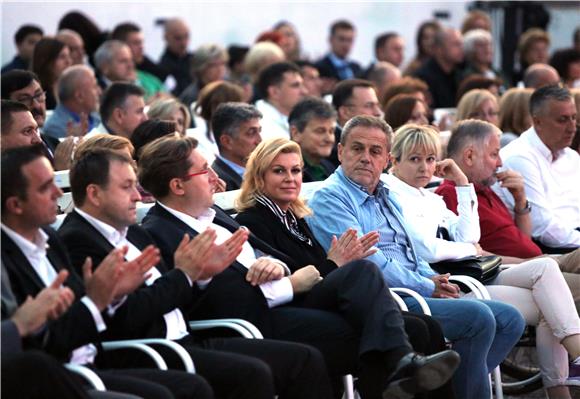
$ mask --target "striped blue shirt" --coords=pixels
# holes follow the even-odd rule
[[[377,252],[367,258],[377,264],[382,271],[386,281],[392,287],[404,287],[412,289],[427,297],[432,296],[435,286],[430,277],[436,275],[427,262],[417,255],[404,224],[399,206],[388,193],[388,189],[380,181],[374,194],[369,194],[366,189],[346,177],[340,166],[325,182],[323,187],[316,191],[309,202],[314,214],[306,219],[315,236],[324,248],[328,251],[333,235],[338,237],[348,228],[355,228],[360,236],[372,231],[378,231],[380,236]]]

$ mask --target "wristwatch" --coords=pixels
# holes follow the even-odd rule
[[[525,207],[519,210],[518,210],[514,208],[514,210],[515,214],[522,215],[524,215],[530,213],[532,208],[531,205],[527,199],[526,202]]]

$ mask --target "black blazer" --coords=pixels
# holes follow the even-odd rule
[[[124,339],[166,336],[166,326],[163,315],[179,307],[186,313],[194,301],[198,300],[202,293],[195,283],[192,288],[184,273],[179,270],[168,271],[162,261],[156,267],[163,276],[149,286],[144,285],[129,295],[123,304],[116,311],[114,316],[105,333],[108,339]],[[68,214],[58,232],[68,250],[75,268],[81,268],[83,263],[87,256],[91,257],[95,268],[114,249],[104,236],[97,231],[89,222],[74,211]],[[140,250],[153,243],[151,237],[140,226],[134,225],[129,227],[127,239]]]
[[[89,309],[80,300],[84,294],[83,282],[72,267],[65,250],[54,231],[48,227],[43,230],[49,235],[47,254],[48,259],[54,268],[58,271],[66,268],[69,272],[69,276],[65,283],[75,294],[76,300],[66,313],[56,320],[48,323],[44,333],[25,339],[25,345],[45,350],[63,361],[70,359],[71,351],[81,346],[99,341],[99,334]],[[2,261],[9,275],[12,289],[18,303],[23,303],[29,295],[35,296],[46,287],[22,252],[10,237],[2,231],[1,240],[2,246],[1,253]],[[102,316],[107,320],[105,311]]]
[[[293,236],[275,214],[265,206],[257,202],[255,206],[240,213],[236,216],[236,220],[247,227],[257,236],[271,246],[291,257],[290,261],[286,263],[294,273],[294,271],[307,265],[315,265],[323,277],[337,268],[336,264],[326,258],[326,253],[322,247],[315,238],[304,219],[298,219],[298,223],[301,230],[304,233],[313,241],[313,247]]]
[[[220,159],[216,158],[212,164],[212,169],[217,173],[220,178],[226,182],[226,191],[230,191],[240,189],[242,182],[242,178],[233,169]]]
[[[271,332],[271,325],[268,305],[259,287],[252,287],[245,279],[247,268],[235,261],[221,273],[214,277],[205,290],[205,294],[190,313],[190,318],[203,318],[236,317],[250,321],[267,335]],[[184,234],[194,237],[199,233],[156,203],[149,211],[143,221],[143,227],[150,233],[160,250],[162,257],[169,268],[173,268],[173,254]],[[214,222],[231,231],[235,231],[240,225],[219,208],[214,207],[217,213]],[[250,243],[256,248],[267,254],[268,245],[262,242],[255,237],[250,237]],[[260,244],[255,247],[253,243]]]
[[[321,77],[334,78],[340,81],[341,79],[334,65],[331,61],[328,54],[326,56],[315,63],[316,66],[319,71]],[[362,72],[361,67],[358,63],[349,60],[349,66],[353,73],[355,78],[360,77]]]

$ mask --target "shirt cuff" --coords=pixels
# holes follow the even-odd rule
[[[210,278],[201,280],[197,280],[196,283],[200,289],[204,290],[210,283],[211,282],[213,278],[211,276]]]
[[[127,294],[120,299],[110,304],[107,308],[107,312],[108,316],[113,317],[117,309],[122,306],[125,302],[127,298]]]
[[[269,307],[271,308],[290,302],[293,298],[293,290],[292,285],[288,277],[281,278],[283,279],[268,282],[260,285],[260,289],[262,290],[263,294],[267,301]]]
[[[98,333],[102,332],[106,330],[106,325],[102,317],[102,316],[97,307],[94,303],[87,295],[80,299],[82,303],[87,307],[91,314],[95,323]]]
[[[472,202],[477,200],[476,194],[472,183],[468,183],[470,184],[466,186],[455,186],[458,202],[466,201],[470,201]]]

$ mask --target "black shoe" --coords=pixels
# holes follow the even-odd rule
[[[402,357],[399,361],[394,371],[388,379],[387,387],[383,393],[383,399],[401,399],[412,398],[415,394],[432,390],[438,388],[450,379],[460,363],[460,357],[458,353],[452,350],[446,350],[430,356],[423,356],[412,352]]]

